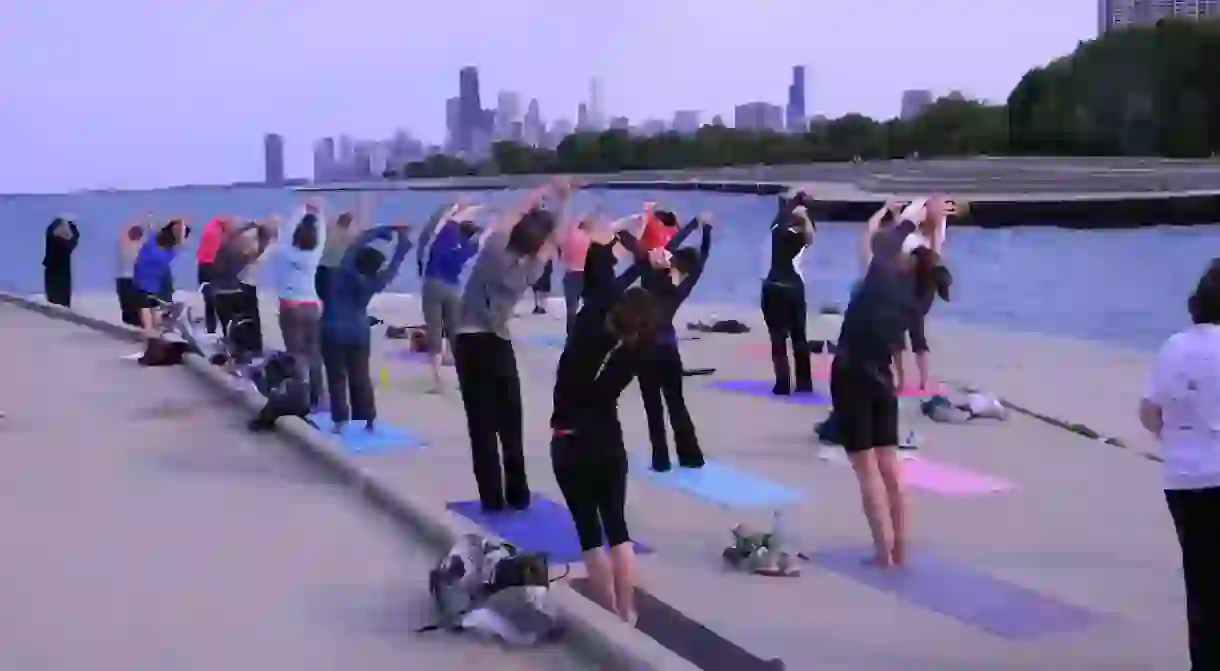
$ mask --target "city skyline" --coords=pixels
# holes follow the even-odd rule
[[[682,0],[659,3],[628,0],[609,8],[575,10],[569,3],[541,0],[519,7],[486,0],[458,0],[438,6],[418,7],[373,0],[303,6],[272,0],[253,6],[226,0],[200,5],[118,0],[104,5],[82,5],[64,13],[36,3],[13,5],[0,26],[0,55],[15,66],[0,72],[0,138],[8,156],[52,157],[36,161],[0,160],[0,193],[257,181],[265,177],[260,141],[269,132],[285,137],[286,178],[310,175],[314,140],[344,134],[365,138],[390,138],[401,128],[428,144],[441,144],[446,129],[445,100],[458,94],[454,75],[463,65],[479,65],[483,106],[494,107],[498,91],[520,91],[522,108],[537,98],[545,117],[574,119],[579,102],[591,102],[590,79],[600,79],[603,123],[671,118],[675,111],[699,111],[703,122],[718,116],[731,125],[736,104],[751,100],[786,106],[792,64],[806,64],[809,87],[806,115],[838,116],[853,111],[884,118],[897,115],[902,91],[922,88],[943,94],[956,88],[971,96],[1002,102],[1025,71],[1065,54],[1097,32],[1097,2],[1053,0],[928,0],[922,3],[886,0],[864,5],[773,0],[743,12],[727,2]],[[411,30],[411,39],[403,39],[403,25],[437,25],[447,30]],[[242,48],[214,48],[217,39]]]

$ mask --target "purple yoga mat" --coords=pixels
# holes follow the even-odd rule
[[[711,387],[725,391],[760,397],[792,404],[825,406],[830,404],[829,396],[816,390],[808,393],[796,393],[784,396],[772,395],[773,381],[761,380],[731,380],[719,380],[709,383]]]
[[[404,348],[401,349],[395,349],[390,352],[390,357],[394,359],[419,363],[428,363],[428,353],[419,352]]]
[[[1092,611],[1066,603],[1031,590],[952,563],[921,551],[904,568],[884,569],[864,564],[863,560],[871,554],[871,549],[843,548],[808,554],[815,565],[892,595],[908,603],[979,628],[1001,638],[1012,640],[1029,640],[1052,634],[1074,632],[1090,627],[1107,617]]]
[[[478,501],[449,502],[446,508],[463,516],[523,551],[547,553],[552,562],[569,563],[582,561],[582,553],[572,518],[565,506],[533,492],[530,509],[519,511],[509,509],[499,513],[484,513]],[[653,551],[636,540],[635,547],[637,553],[645,554]]]

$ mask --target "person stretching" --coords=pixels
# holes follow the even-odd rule
[[[478,229],[473,220],[476,208],[455,204],[436,213],[420,237],[418,264],[423,281],[421,296],[422,309],[427,337],[428,356],[433,378],[432,394],[444,392],[440,371],[443,363],[451,362],[461,303],[460,275],[467,264],[478,251]]]
[[[768,331],[775,379],[772,393],[776,395],[789,395],[793,390],[793,372],[795,372],[795,391],[800,394],[812,391],[811,353],[806,333],[807,315],[806,293],[801,263],[804,254],[813,241],[816,228],[802,203],[806,195],[802,192],[796,197],[785,201],[771,226],[766,249],[769,253],[768,270],[762,283],[761,296],[761,311]],[[788,340],[792,342],[792,365],[788,364]]]
[[[247,268],[263,254],[273,239],[273,231],[276,219],[263,223],[251,221],[239,227],[235,226],[228,230],[213,261],[210,284],[216,308],[219,325],[229,345],[240,358],[262,354],[261,323],[258,318],[257,296],[251,305],[250,293],[241,279]],[[248,234],[255,231],[254,240]]]
[[[123,229],[118,244],[116,271],[116,292],[118,298],[122,323],[139,328],[143,326],[140,313],[145,302],[135,284],[133,278],[136,262],[141,248],[150,232],[148,222],[144,223],[131,223]]]
[[[328,292],[327,288],[330,278],[339,266],[345,252],[361,229],[372,225],[371,218],[375,209],[375,196],[369,192],[364,192],[359,196],[355,215],[349,212],[343,212],[328,223],[325,243],[315,279],[315,288],[318,295],[323,298]]]
[[[930,199],[924,208],[908,209],[898,223],[877,233],[873,241],[871,262],[864,277],[845,310],[830,375],[830,394],[843,445],[857,478],[864,513],[872,536],[874,551],[870,561],[881,567],[905,564],[907,555],[908,508],[901,462],[898,455],[898,404],[891,359],[902,343],[905,330],[918,309],[914,298],[912,257],[902,251],[906,237],[914,233],[922,217],[938,217],[946,206],[940,199]]]
[[[615,277],[614,232],[608,229],[592,233],[584,267],[580,310],[576,313],[557,367],[551,423],[553,435],[550,448],[553,472],[576,528],[594,600],[627,622],[634,620],[635,555],[625,518],[628,458],[618,413],[618,399],[649,357],[642,353],[654,343],[656,329],[663,321],[660,307],[652,295],[642,288],[628,288],[640,275],[645,265],[635,263],[621,276]]]
[[[645,270],[640,284],[655,296],[661,307],[663,320],[657,331],[648,366],[639,375],[639,386],[645,409],[652,451],[652,470],[663,472],[671,469],[667,437],[666,410],[673,430],[675,447],[680,467],[697,468],[704,466],[704,457],[699,446],[694,425],[685,402],[683,386],[684,371],[673,321],[678,309],[690,294],[702,274],[711,246],[711,216],[705,214],[693,220],[671,238],[664,249],[655,249],[648,253],[652,267]],[[680,246],[695,228],[702,228],[701,250]]]
[[[208,333],[212,335],[216,332],[218,325],[213,294],[211,284],[213,262],[224,238],[228,225],[227,217],[215,217],[206,224],[201,234],[199,246],[196,251],[197,273],[197,278],[203,294],[205,326]]]
[[[579,308],[582,295],[586,258],[591,242],[589,231],[592,224],[592,219],[584,219],[577,225],[569,228],[558,241],[560,257],[566,269],[562,282],[566,313],[566,331],[570,333]]]
[[[279,302],[279,325],[286,352],[292,356],[300,378],[309,381],[309,407],[314,408],[321,400],[323,381],[323,369],[320,340],[320,323],[322,308],[315,281],[319,263],[326,241],[325,219],[317,203],[309,203],[293,220],[288,240],[280,239],[272,256],[272,265]]]
[[[393,280],[412,246],[408,237],[409,226],[394,226],[367,229],[349,246],[331,278],[324,297],[321,324],[321,348],[330,400],[330,410],[334,433],[341,433],[349,421],[364,421],[367,432],[375,431],[376,407],[370,367],[371,335],[368,308],[371,299]],[[392,240],[396,234],[398,239],[388,264],[383,253],[369,244],[381,240]]]
[[[133,269],[133,283],[140,294],[140,319],[141,325],[149,337],[155,337],[158,325],[158,309],[163,303],[161,295],[168,278],[172,273],[172,263],[179,251],[186,234],[186,224],[180,220],[172,220],[167,224],[159,229],[155,235],[149,236],[138,252]]]
[[[64,217],[57,217],[47,228],[45,233],[44,274],[44,294],[47,302],[70,308],[72,295],[72,270],[71,257],[76,248],[80,238],[80,233],[75,223]]]
[[[546,193],[555,189],[565,202],[571,190],[562,181],[531,193],[516,209],[507,213],[485,234],[479,252],[472,262],[463,288],[458,332],[454,349],[457,377],[467,420],[473,469],[482,508],[489,512],[502,511],[506,504],[515,509],[526,509],[531,502],[523,454],[523,424],[520,380],[508,323],[519,300],[540,275],[553,249],[550,241],[555,225],[555,215],[538,207]]]
[[[944,241],[947,216],[954,214],[954,207],[940,196],[932,196],[940,202],[946,202],[946,214],[939,219],[925,218],[915,232],[904,240],[903,253],[916,255],[915,289],[919,311],[913,315],[907,330],[911,350],[914,354],[919,383],[918,390],[927,390],[930,379],[930,349],[926,335],[926,318],[938,292],[938,286],[944,286],[943,297],[948,300],[947,285],[937,282],[938,276],[943,278],[941,255]],[[896,352],[894,362],[898,386],[901,390],[906,388],[906,382],[904,354],[906,347],[904,342],[904,347]],[[927,201],[921,199],[907,206],[914,211],[925,205]]]

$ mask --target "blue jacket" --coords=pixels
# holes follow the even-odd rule
[[[465,236],[455,222],[442,222],[430,240],[426,254],[426,264],[424,270],[424,278],[438,281],[457,286],[463,270],[468,262],[477,254],[479,248],[477,239]]]
[[[346,250],[323,299],[323,310],[321,324],[323,337],[339,344],[367,344],[370,340],[368,305],[374,295],[382,291],[396,275],[412,245],[410,239],[400,235],[392,257],[384,267],[372,276],[361,274],[356,267],[356,259],[360,250],[375,240],[391,240],[397,233],[393,228],[379,227],[364,231]]]
[[[177,248],[166,249],[157,244],[154,236],[150,236],[140,249],[135,264],[133,272],[133,282],[140,291],[152,294],[156,294],[161,291],[165,281],[171,274],[171,265],[177,253]]]

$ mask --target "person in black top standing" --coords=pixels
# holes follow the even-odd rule
[[[49,303],[70,307],[72,292],[72,274],[71,257],[79,241],[80,233],[75,223],[64,217],[58,217],[47,227],[45,236],[46,240],[44,259],[44,294]]]
[[[768,245],[770,259],[767,273],[762,283],[761,308],[769,336],[775,377],[774,395],[788,395],[793,391],[792,374],[795,368],[795,392],[812,392],[811,353],[806,334],[807,310],[804,280],[800,267],[803,254],[812,242],[816,228],[809,216],[804,201],[806,195],[802,192],[795,197],[781,202],[780,210],[771,226]],[[788,339],[792,342],[793,363],[790,367],[787,350]]]
[[[647,289],[629,287],[646,268],[642,263],[633,264],[623,275],[615,277],[614,232],[607,230],[593,232],[585,264],[581,304],[557,367],[551,423],[552,431],[551,455],[554,474],[575,525],[595,600],[628,623],[634,615],[634,551],[625,520],[628,459],[618,412],[618,398],[649,357],[645,352],[655,345],[655,329],[664,321],[659,306]],[[627,249],[638,253],[636,241],[624,232],[620,238]]]
[[[680,467],[697,468],[704,466],[704,458],[697,439],[695,428],[684,399],[683,378],[684,371],[673,321],[675,314],[700,279],[711,247],[711,215],[703,214],[690,222],[673,237],[664,249],[648,252],[649,266],[641,279],[641,285],[656,297],[662,311],[663,321],[657,332],[651,360],[639,376],[639,386],[646,413],[652,451],[652,468],[662,473],[671,469],[666,428],[666,410],[674,433],[675,448]],[[697,227],[703,231],[700,250],[679,246]]]
[[[843,445],[857,477],[864,512],[874,543],[873,563],[884,568],[906,563],[908,505],[898,452],[898,406],[892,362],[893,355],[903,346],[905,331],[919,311],[914,284],[915,257],[903,248],[907,237],[915,233],[917,225],[928,218],[942,218],[948,209],[943,198],[933,198],[906,208],[896,224],[878,232],[873,240],[873,254],[867,272],[845,311],[831,372],[830,391]]]

